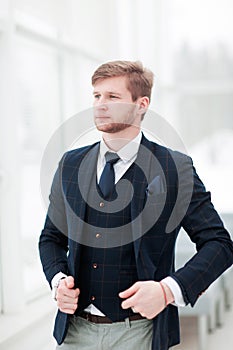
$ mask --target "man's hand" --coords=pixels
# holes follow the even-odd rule
[[[125,299],[121,305],[123,309],[132,308],[137,312],[148,319],[152,319],[162,311],[165,307],[165,300],[163,290],[159,282],[151,281],[144,281],[140,282],[137,282],[128,289],[118,294],[120,297]],[[174,301],[174,297],[169,287],[163,282],[163,285],[166,295],[168,305]]]
[[[60,311],[70,314],[74,314],[75,310],[77,309],[78,303],[78,297],[80,293],[80,292],[79,288],[74,289],[74,279],[72,276],[68,276],[60,281],[59,285],[57,289],[56,299],[57,301],[57,305]]]

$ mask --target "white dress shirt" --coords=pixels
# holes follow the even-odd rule
[[[136,159],[142,136],[141,131],[137,136],[118,151],[117,153],[120,159],[114,166],[115,176],[115,184],[119,181],[124,174]],[[174,305],[179,306],[185,306],[185,303],[182,294],[181,290],[178,284],[172,277],[168,276],[162,280],[171,290],[174,296],[175,301]],[[105,155],[107,151],[113,152],[105,143],[103,138],[100,143],[100,148],[97,163],[97,182],[99,183],[100,178],[106,162]],[[55,298],[56,294],[56,289],[58,285],[61,278],[66,277],[66,275],[60,272],[61,273],[56,274],[52,280],[53,297]],[[92,304],[91,304],[84,310],[92,314],[102,316],[106,316]]]

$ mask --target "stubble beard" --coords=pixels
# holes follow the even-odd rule
[[[116,133],[124,130],[132,126],[134,124],[124,123],[106,123],[104,124],[99,124],[101,125],[96,124],[97,130],[102,131],[100,132],[111,133]]]
[[[98,121],[95,121],[95,123],[97,130],[107,133],[115,133],[120,132],[124,130],[133,126],[137,127],[136,126],[135,121],[135,117],[134,110],[132,110],[127,117],[123,118],[125,119],[121,121],[123,122],[117,122],[107,121],[103,123],[98,123]]]

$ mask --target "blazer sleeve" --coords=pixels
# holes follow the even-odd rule
[[[233,261],[233,243],[211,201],[211,197],[210,192],[207,192],[202,182],[198,176],[192,162],[191,158],[187,157],[185,162],[189,162],[192,170],[193,178],[191,179],[193,188],[189,206],[182,220],[181,225],[188,234],[190,238],[196,245],[197,253],[181,268],[175,272],[172,276],[178,283],[181,288],[185,302],[189,303],[193,306],[202,292],[206,290],[212,282],[218,278],[226,269],[232,265]],[[190,188],[190,184],[187,180],[186,172],[189,167],[186,165],[181,167],[181,179],[185,179],[182,190],[183,196],[187,201],[187,194]]]
[[[44,226],[39,239],[39,249],[40,257],[44,272],[47,279],[51,287],[51,282],[53,277],[60,271],[66,274],[68,273],[67,260],[68,245],[67,230],[67,222],[64,199],[62,188],[62,168],[63,162],[65,155],[64,155],[54,176],[52,184],[51,191],[49,198],[50,202]]]

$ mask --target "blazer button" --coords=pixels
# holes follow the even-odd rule
[[[101,208],[104,207],[105,203],[104,205],[104,202],[100,202],[99,205]]]
[[[97,263],[93,263],[93,265],[92,265],[95,270],[98,266]]]
[[[97,298],[95,296],[91,296],[91,300],[93,301]]]
[[[100,233],[96,233],[96,238],[100,238],[101,236],[101,234]]]

